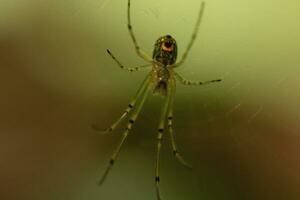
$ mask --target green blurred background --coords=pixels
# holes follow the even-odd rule
[[[136,55],[126,27],[126,0],[51,0],[46,1],[30,0],[0,0],[0,6],[0,154],[0,199],[11,200],[119,200],[155,200],[154,176],[155,140],[161,101],[160,97],[149,97],[145,107],[105,184],[101,188],[96,184],[104,170],[111,154],[119,140],[124,124],[111,135],[100,135],[89,127],[93,123],[106,128],[120,115],[149,70],[131,73],[119,69],[106,52],[107,47],[127,66],[136,66],[146,64]],[[168,136],[164,141],[161,168],[161,192],[165,200],[183,200],[194,199],[221,200],[268,199],[292,200],[300,199],[300,135],[300,88],[299,69],[300,41],[300,1],[258,0],[235,1],[231,0],[208,0],[199,35],[185,64],[176,71],[190,80],[207,80],[222,78],[224,82],[201,87],[189,87],[178,84],[175,105],[175,131],[180,151],[193,166],[193,170],[186,170],[172,157]],[[177,0],[132,0],[132,15],[133,27],[140,45],[151,55],[154,42],[160,36],[168,33],[175,37],[179,46],[179,57],[189,41],[200,5],[198,0],[181,1]]]

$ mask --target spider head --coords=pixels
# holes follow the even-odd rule
[[[171,65],[175,63],[177,56],[177,44],[175,40],[172,36],[168,35],[167,35],[160,37],[156,42],[154,48],[153,55],[153,59],[163,64],[164,65]]]

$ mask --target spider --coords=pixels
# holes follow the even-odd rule
[[[104,182],[116,159],[122,146],[126,140],[137,118],[150,91],[155,95],[159,95],[163,97],[164,102],[162,108],[157,133],[157,138],[155,176],[156,194],[158,200],[162,199],[161,198],[159,187],[160,178],[159,173],[159,164],[160,152],[162,144],[162,140],[166,125],[170,136],[172,149],[174,156],[180,163],[189,168],[192,168],[183,158],[179,152],[176,145],[173,133],[173,104],[176,85],[176,79],[181,83],[185,85],[202,85],[221,81],[221,79],[212,80],[203,82],[201,81],[190,81],[185,79],[173,70],[184,63],[191,48],[196,38],[197,34],[204,11],[205,3],[202,2],[194,30],[186,49],[180,61],[176,63],[177,53],[177,44],[174,38],[170,35],[166,35],[159,38],[155,43],[152,58],[147,55],[140,47],[133,32],[133,28],[131,24],[130,9],[131,5],[129,0],[128,0],[127,13],[128,26],[129,33],[134,45],[136,53],[149,64],[143,66],[130,68],[126,67],[107,49],[107,52],[120,68],[133,72],[137,71],[146,66],[152,66],[152,69],[145,79],[134,97],[128,105],[123,114],[108,128],[104,130],[100,129],[96,126],[92,125],[94,129],[108,133],[113,131],[120,123],[124,119],[129,116],[128,123],[124,131],[120,142],[110,159],[107,168],[99,182],[100,186]]]

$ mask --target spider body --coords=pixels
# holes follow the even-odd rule
[[[166,96],[168,91],[168,83],[170,78],[172,79],[174,75],[172,73],[170,66],[176,62],[177,54],[177,45],[175,39],[170,36],[171,35],[167,35],[159,38],[156,42],[154,46],[153,54],[152,58],[155,62],[156,61],[153,65],[152,72],[153,92],[154,94],[158,94],[164,96]]]
[[[163,95],[163,103],[157,131],[157,138],[155,174],[156,195],[158,200],[160,200],[161,196],[159,190],[159,184],[160,180],[159,171],[160,149],[161,151],[162,141],[166,126],[169,133],[173,155],[180,163],[189,168],[191,167],[183,158],[179,152],[174,138],[173,129],[173,106],[176,84],[176,80],[185,85],[202,85],[222,81],[218,79],[204,82],[200,81],[190,81],[185,79],[173,70],[183,64],[196,38],[198,30],[204,10],[204,2],[202,3],[192,36],[180,61],[176,63],[177,57],[177,52],[178,48],[175,39],[169,35],[162,36],[155,42],[152,58],[147,55],[140,47],[138,44],[132,29],[130,13],[130,0],[128,0],[127,15],[128,27],[129,33],[134,44],[137,55],[149,63],[149,64],[139,67],[128,68],[122,65],[108,49],[107,52],[120,68],[132,72],[137,71],[143,67],[152,66],[152,69],[143,82],[137,92],[135,96],[128,105],[123,114],[108,128],[104,130],[100,129],[93,125],[93,128],[107,133],[111,132],[119,125],[121,121],[128,117],[129,119],[126,127],[124,131],[120,142],[110,160],[107,168],[99,182],[100,185],[104,182],[117,157],[133,126],[138,116],[149,93],[152,89],[153,94]]]

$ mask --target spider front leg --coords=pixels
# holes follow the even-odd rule
[[[147,91],[146,91],[150,81],[150,73],[145,79],[144,81],[138,90],[136,94],[132,100],[130,102],[125,110],[125,111],[121,116],[121,117],[116,120],[110,127],[106,129],[102,129],[97,126],[98,125],[92,124],[92,128],[98,131],[104,132],[105,133],[109,133],[113,131],[120,123],[122,120],[126,118],[126,117],[131,111],[135,106],[138,99],[142,97]]]
[[[130,72],[134,72],[140,70],[142,68],[147,67],[153,65],[151,64],[147,64],[142,66],[129,68],[124,66],[125,65],[122,65],[116,57],[111,53],[109,49],[107,49],[107,52],[111,57],[118,65],[121,69],[124,69]]]
[[[150,79],[151,78],[147,77],[145,85],[144,91],[140,97],[141,98],[136,107],[133,111],[131,116],[129,120],[125,130],[123,133],[121,140],[119,144],[115,150],[109,161],[109,163],[102,177],[99,182],[100,185],[102,185],[106,178],[109,172],[114,164],[117,157],[120,151],[122,146],[126,140],[129,134],[131,129],[137,118],[148,95],[149,93],[150,85],[149,83]]]
[[[157,198],[159,200],[161,200],[161,197],[159,187],[160,178],[159,173],[159,164],[160,154],[162,143],[163,135],[165,127],[168,111],[169,106],[172,98],[172,91],[174,88],[173,79],[170,79],[168,82],[167,92],[167,96],[164,97],[164,102],[162,107],[158,129],[157,140],[157,153],[156,158],[155,177],[156,188]]]
[[[145,60],[152,63],[152,61],[151,57],[150,57],[142,50],[138,44],[135,36],[132,29],[131,20],[130,9],[131,3],[130,5],[130,0],[128,0],[127,18],[128,24],[127,26],[131,37],[135,47],[135,49],[138,55],[139,56]]]
[[[173,132],[173,109],[174,99],[176,87],[175,82],[172,82],[170,83],[174,85],[171,87],[170,94],[170,102],[168,106],[168,113],[167,117],[168,121],[168,128],[170,136],[172,148],[173,153],[177,160],[183,165],[188,168],[192,168],[192,166],[185,161],[179,152],[176,144]]]
[[[203,85],[212,83],[217,82],[223,81],[221,79],[217,79],[208,81],[191,81],[184,78],[177,73],[174,72],[175,76],[182,84],[187,85]]]

